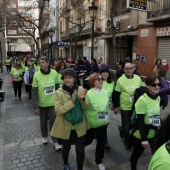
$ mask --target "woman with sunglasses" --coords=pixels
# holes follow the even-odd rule
[[[155,137],[155,133],[160,126],[161,125],[160,110],[160,99],[159,95],[158,95],[161,83],[159,79],[156,75],[152,75],[147,77],[145,83],[146,83],[147,91],[141,96],[139,98],[135,104],[136,116],[136,124],[133,131],[133,149],[130,160],[131,166],[131,170],[136,170],[137,168],[137,162],[139,158],[142,154],[146,147],[147,148],[151,148],[152,150],[152,145],[154,137]]]
[[[169,88],[165,78],[166,74],[166,71],[163,65],[155,65],[154,70],[153,70],[155,75],[157,75],[160,79],[161,86],[159,91],[159,95],[161,99],[161,101],[160,105],[162,108],[163,110],[166,106],[167,108],[168,102],[168,97],[167,92]]]
[[[93,141],[95,133],[96,135],[97,140],[95,156],[95,161],[97,165],[99,170],[104,170],[106,169],[103,163],[102,164],[102,159],[104,158],[105,138],[109,121],[109,96],[107,91],[102,89],[103,81],[103,79],[99,73],[95,72],[89,76],[89,84],[91,88],[87,93],[86,98],[87,101],[89,105],[89,107],[85,112],[86,115],[90,125],[90,129],[87,136],[86,145],[91,143]]]

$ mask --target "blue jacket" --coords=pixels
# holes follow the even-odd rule
[[[25,72],[24,77],[24,83],[26,84],[30,84],[30,70],[29,69]],[[33,71],[34,75],[37,70],[35,68]],[[32,78],[33,78],[33,77],[32,76]],[[32,83],[31,82],[31,84],[32,84]]]

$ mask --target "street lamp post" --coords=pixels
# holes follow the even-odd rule
[[[10,43],[11,42],[7,41],[8,47],[8,53],[10,50]]]
[[[51,39],[51,62],[52,60],[52,54],[53,56],[52,51],[52,44],[53,40],[52,42],[52,36],[54,35],[54,31],[55,30],[51,29],[49,31],[49,36]]]
[[[39,37],[37,37],[36,40],[36,45],[38,52],[38,56],[37,54],[38,57],[37,58],[41,57],[39,56],[40,54],[39,41]]]
[[[93,51],[94,47],[94,22],[96,18],[97,14],[97,11],[98,7],[94,5],[96,4],[94,2],[90,3],[92,4],[89,8],[90,17],[92,20],[92,28],[91,43],[91,59],[95,58],[94,57]]]

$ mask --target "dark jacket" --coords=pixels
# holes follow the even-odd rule
[[[90,65],[89,61],[85,61],[83,65],[83,69],[81,70],[86,71],[89,73],[90,73],[92,68],[91,67],[91,63]]]
[[[163,110],[166,106],[167,108],[168,102],[168,97],[167,92],[169,88],[165,78],[163,77],[160,78],[161,86],[159,91],[159,95],[161,99],[161,104],[160,104],[162,107]]]
[[[81,70],[81,66],[78,62],[78,64],[76,64],[73,68],[76,72],[80,72]]]
[[[92,66],[92,70],[91,73],[98,72],[99,72],[99,68],[97,64],[93,64]]]

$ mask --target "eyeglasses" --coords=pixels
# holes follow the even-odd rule
[[[103,78],[98,78],[95,80],[99,81],[103,81]]]
[[[159,86],[160,88],[161,84],[162,83],[155,83],[150,85],[153,87]]]
[[[130,67],[128,68],[123,68],[127,70],[132,70],[134,68]]]

